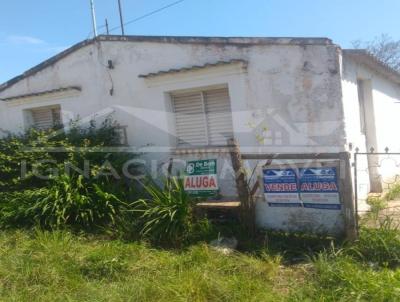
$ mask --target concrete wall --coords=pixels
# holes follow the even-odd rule
[[[228,85],[233,113],[233,125],[235,136],[241,146],[242,152],[335,152],[344,151],[345,135],[338,47],[334,45],[314,44],[294,45],[288,40],[276,44],[260,45],[178,43],[105,41],[92,44],[80,49],[51,66],[1,92],[0,98],[70,86],[82,86],[81,93],[46,99],[31,99],[17,105],[12,103],[3,105],[4,118],[0,120],[0,127],[15,131],[24,129],[23,110],[34,107],[61,104],[64,122],[71,118],[92,116],[95,112],[99,116],[114,111],[114,118],[127,127],[128,142],[163,162],[168,161],[170,148],[174,148],[174,123],[169,92],[222,85]],[[266,203],[261,202],[257,210],[259,225],[286,229],[290,228],[279,217],[296,217],[289,208],[269,209]],[[238,64],[233,64],[176,74],[160,76],[150,80],[139,78],[138,75],[159,71],[230,60],[239,59],[249,62],[247,68]],[[342,213],[328,214],[322,210],[306,209],[319,219],[309,222],[314,230],[320,230],[324,223],[325,215],[334,215],[333,222]],[[232,186],[225,182],[223,191],[232,196]],[[115,68],[107,69],[107,60],[112,60]],[[336,228],[334,223],[327,227],[331,230]],[[297,218],[301,221],[304,215],[300,213]]]
[[[400,85],[388,79],[383,75],[363,65],[357,63],[349,57],[344,56],[343,68],[343,101],[345,112],[346,135],[347,145],[352,144],[354,152],[355,146],[359,148],[360,152],[364,152],[373,147],[376,152],[384,152],[387,146],[391,152],[400,152],[400,141],[397,139],[398,135],[397,124],[400,114]],[[382,177],[384,188],[387,188],[387,184],[393,182],[393,176],[400,174],[400,168],[395,166],[400,164],[400,156],[390,156],[372,157],[368,165],[367,157],[360,155],[358,165],[358,188],[361,208],[366,209],[364,202],[368,194],[372,189],[370,184],[375,180],[374,176]],[[364,101],[366,120],[366,136],[361,132],[360,121],[360,109],[358,97],[357,82],[360,79],[366,81],[367,87],[370,95],[364,96]],[[372,170],[376,164],[380,166],[374,174]],[[368,95],[368,91],[364,92]]]
[[[330,151],[334,148],[342,152],[344,143],[343,117],[341,103],[341,91],[337,47],[333,45],[255,45],[251,46],[182,44],[141,42],[99,42],[80,49],[53,65],[19,82],[0,94],[0,98],[69,86],[82,86],[82,92],[76,96],[43,101],[33,100],[7,110],[7,117],[0,122],[8,129],[17,131],[23,128],[23,119],[21,109],[60,103],[64,111],[72,116],[87,116],[107,107],[113,107],[121,116],[122,122],[130,125],[129,135],[134,145],[139,146],[150,144],[162,146],[171,146],[168,136],[157,129],[153,131],[151,136],[135,133],[137,126],[142,125],[157,113],[165,119],[151,119],[152,126],[174,132],[164,113],[171,110],[167,94],[172,91],[227,84],[230,92],[235,132],[242,146],[267,146],[274,149],[298,152],[305,151]],[[249,61],[247,72],[231,67],[218,67],[176,75],[169,75],[150,80],[138,78],[139,74],[222,61],[227,61],[233,59],[241,59]],[[255,129],[254,125],[268,128],[265,141],[260,143],[256,136],[260,129]],[[282,133],[282,140],[275,145],[267,138],[276,132]],[[130,108],[140,111],[141,120],[131,117],[132,113]],[[109,59],[114,61],[115,69],[109,70],[106,66]],[[115,95],[110,96],[109,91],[113,86]]]

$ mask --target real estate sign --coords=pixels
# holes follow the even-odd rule
[[[299,199],[298,188],[298,181],[295,169],[264,169],[263,172],[264,187],[264,191],[265,197],[268,202],[269,206],[276,207],[300,207],[301,203]]]
[[[265,198],[270,207],[299,207],[320,209],[333,210],[340,210],[341,206],[338,182],[337,171],[336,167],[309,167],[305,168],[267,168],[263,169],[263,181]]]
[[[219,189],[218,185],[217,172],[217,160],[212,159],[210,160],[206,160],[188,161],[186,165],[186,171],[184,179],[184,188],[190,195],[198,197],[212,197],[217,195]]]
[[[335,167],[322,167],[320,168],[303,168],[299,170],[300,178],[300,197],[305,207],[309,208],[330,209],[341,209],[337,177],[337,171]]]

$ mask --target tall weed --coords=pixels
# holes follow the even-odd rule
[[[177,178],[171,178],[166,181],[162,187],[153,182],[144,187],[150,197],[133,202],[134,211],[139,214],[139,220],[141,224],[141,234],[154,240],[166,243],[180,243],[187,234],[192,224],[192,206],[193,202],[187,192],[185,192],[182,180]]]
[[[400,266],[400,233],[398,229],[394,224],[393,220],[388,216],[385,221],[382,222],[378,228],[373,228],[361,227],[359,239],[352,245],[348,247],[349,254],[352,255],[365,262],[382,267],[394,268]]]

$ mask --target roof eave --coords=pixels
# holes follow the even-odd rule
[[[347,56],[351,58],[356,62],[360,64],[364,65],[380,73],[395,83],[400,85],[400,72],[397,71],[381,61],[371,53],[364,49],[344,49],[343,52],[344,56]]]

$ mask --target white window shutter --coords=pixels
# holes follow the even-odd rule
[[[233,137],[232,113],[230,103],[229,93],[227,88],[222,88],[189,93],[172,95],[173,106],[175,114],[176,124],[176,133],[178,142],[178,146],[192,145],[196,146],[217,145],[227,145],[227,139]]]
[[[186,94],[174,95],[172,96],[176,122],[176,133],[178,146],[191,145],[207,145],[206,121],[205,119],[203,102],[201,93],[192,93],[190,94]]]
[[[55,107],[51,108],[47,107],[48,108],[39,108],[31,109],[32,118],[33,124],[34,127],[41,130],[49,129],[55,126],[56,125],[61,123],[61,114],[60,109],[59,107]]]
[[[209,143],[211,145],[223,145],[227,144],[227,139],[232,138],[233,136],[232,114],[228,89],[217,89],[217,90],[204,91],[204,98],[206,107],[207,125],[208,125]]]
[[[52,114],[51,110],[47,109],[34,109],[36,110],[32,110],[32,115],[33,119],[34,127],[38,129],[48,129],[52,127],[53,123]]]

